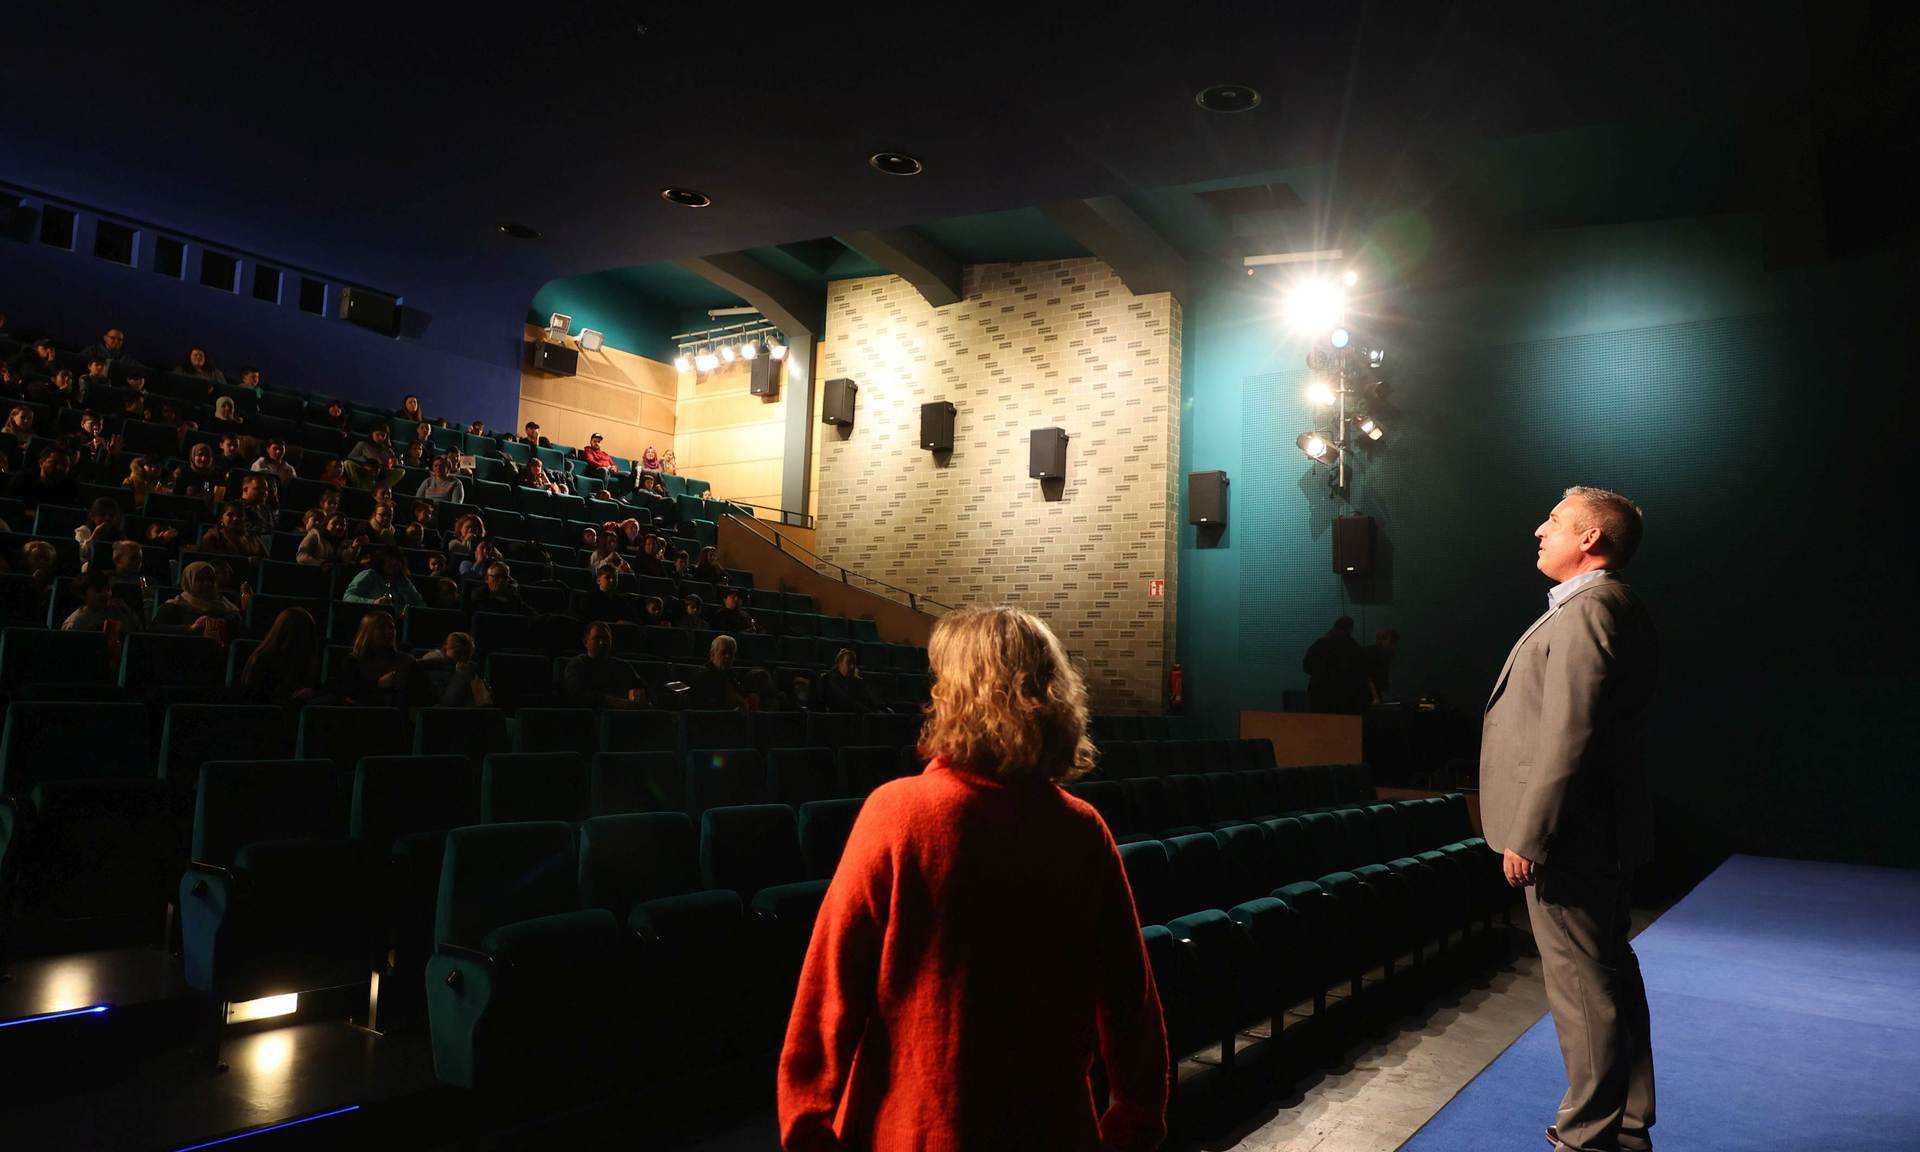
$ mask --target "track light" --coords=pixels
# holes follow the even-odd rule
[[[695,366],[701,372],[711,372],[719,366],[719,360],[710,347],[698,352],[694,359]]]
[[[1330,335],[1330,343],[1334,349],[1344,349],[1350,344],[1351,336],[1349,330],[1343,327],[1335,327]]]
[[[1303,432],[1296,439],[1296,444],[1304,454],[1317,463],[1330,464],[1337,458],[1338,450],[1319,432]]]
[[[1332,389],[1325,380],[1316,378],[1311,382],[1307,391],[1307,400],[1315,407],[1328,407],[1335,403],[1335,395]]]
[[[1371,440],[1377,441],[1382,438],[1384,431],[1378,421],[1369,416],[1358,418],[1356,422],[1356,430]]]
[[[746,360],[751,361],[758,357],[760,349],[759,343],[755,340],[749,339],[741,344],[740,353]]]
[[[692,362],[686,353],[684,349],[678,352],[673,361],[673,364],[677,372],[685,373],[691,370],[692,366]]]
[[[1349,270],[1344,272],[1341,279],[1343,284],[1348,287],[1356,286],[1359,278],[1357,272]]]
[[[1344,288],[1317,277],[1310,277],[1294,283],[1282,301],[1282,313],[1288,324],[1299,333],[1321,333],[1339,324],[1344,314],[1346,301]]]
[[[787,346],[774,331],[769,330],[766,337],[769,358],[776,361],[783,360],[787,354]]]
[[[737,355],[734,346],[730,344],[721,344],[719,350],[720,358],[725,362],[730,363],[735,361]]]

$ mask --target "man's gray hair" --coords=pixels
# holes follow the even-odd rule
[[[1613,491],[1592,487],[1574,486],[1565,490],[1563,497],[1575,501],[1579,510],[1575,513],[1574,526],[1579,531],[1597,527],[1602,539],[1596,550],[1609,561],[1609,566],[1616,569],[1624,569],[1636,553],[1642,537],[1644,516],[1641,508],[1625,497]]]
[[[724,652],[730,654],[737,650],[737,640],[730,635],[722,634],[714,638],[710,645],[709,655],[710,659],[718,656]]]

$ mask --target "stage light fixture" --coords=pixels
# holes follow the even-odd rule
[[[720,362],[718,357],[714,352],[710,344],[708,347],[699,351],[694,358],[695,367],[701,372],[710,372],[716,369]]]
[[[1351,341],[1351,333],[1345,327],[1335,327],[1330,334],[1330,343],[1334,349],[1346,349]]]
[[[1304,454],[1317,463],[1331,463],[1337,457],[1337,449],[1319,432],[1303,432],[1296,439],[1296,444]]]
[[[1342,282],[1345,286],[1350,287],[1357,285],[1358,279],[1358,274],[1350,270],[1343,273],[1342,278]]]
[[[228,1004],[225,1018],[227,1023],[239,1023],[293,1014],[298,1009],[298,994],[290,993]]]
[[[1336,397],[1331,387],[1325,380],[1315,379],[1310,384],[1307,391],[1307,399],[1315,408],[1326,407],[1334,405]]]
[[[1371,440],[1378,441],[1383,437],[1384,430],[1377,420],[1369,416],[1362,416],[1356,422],[1356,430]]]
[[[676,355],[673,361],[673,364],[677,372],[684,373],[690,371],[692,367],[692,362],[683,348]]]
[[[601,331],[588,328],[584,328],[579,335],[578,342],[579,350],[591,352],[600,350],[604,344],[604,335]]]
[[[740,353],[746,360],[751,361],[758,357],[760,350],[760,346],[757,340],[750,339],[743,342],[740,347]]]
[[[768,351],[770,359],[777,361],[785,360],[788,350],[787,344],[777,341],[770,333],[768,343]]]
[[[737,354],[732,344],[724,343],[720,345],[719,354],[722,360],[727,363],[731,363],[735,361]]]
[[[1345,294],[1342,288],[1319,277],[1309,277],[1295,283],[1288,291],[1282,302],[1282,313],[1289,326],[1301,333],[1321,333],[1339,324],[1344,315],[1345,305]]]

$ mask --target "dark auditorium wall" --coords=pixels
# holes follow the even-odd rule
[[[518,407],[521,320],[530,289],[459,279],[460,268],[451,268],[443,284],[424,270],[400,288],[410,312],[402,338],[391,338],[328,316],[311,315],[297,308],[297,275],[289,272],[280,305],[253,299],[249,280],[236,295],[200,285],[190,263],[186,280],[167,279],[146,267],[131,268],[95,258],[85,236],[78,252],[0,238],[0,305],[15,322],[42,325],[63,342],[93,343],[110,323],[125,329],[133,355],[145,362],[169,366],[184,359],[189,342],[204,342],[215,364],[230,373],[246,362],[262,366],[270,383],[321,391],[359,403],[397,408],[404,393],[418,393],[430,415],[485,420],[490,427],[511,427]]]
[[[1304,687],[1301,653],[1341,612],[1353,614],[1365,638],[1384,625],[1402,632],[1394,695],[1437,694],[1471,732],[1508,647],[1546,604],[1530,532],[1570,483],[1616,487],[1646,508],[1647,540],[1629,575],[1654,612],[1663,642],[1663,687],[1652,723],[1652,761],[1666,860],[1685,872],[1730,850],[1920,865],[1920,840],[1910,835],[1915,708],[1913,570],[1896,542],[1910,533],[1913,289],[1896,256],[1769,269],[1758,218],[1711,218],[1512,234],[1458,242],[1411,272],[1411,286],[1365,296],[1355,328],[1373,332],[1398,360],[1387,440],[1357,474],[1351,506],[1379,518],[1384,569],[1371,580],[1345,583],[1331,572],[1329,520],[1336,508],[1292,440],[1308,426],[1302,344],[1278,333],[1272,290],[1235,269],[1197,276],[1189,307],[1182,471],[1221,468],[1231,473],[1231,527],[1217,543],[1201,547],[1182,510],[1178,644],[1189,710],[1208,734],[1233,734],[1240,709],[1281,709],[1283,690]],[[1373,275],[1411,253],[1375,243]]]

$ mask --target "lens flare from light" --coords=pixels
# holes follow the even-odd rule
[[[1309,386],[1307,393],[1307,400],[1315,407],[1324,407],[1331,406],[1335,401],[1335,396],[1330,386],[1323,380],[1316,379]]]
[[[1299,333],[1321,333],[1339,324],[1343,317],[1346,303],[1344,289],[1319,277],[1310,277],[1297,282],[1289,289],[1282,302],[1282,315],[1290,327]]]
[[[1330,344],[1337,349],[1344,349],[1349,345],[1351,338],[1350,332],[1345,327],[1335,327],[1330,336]]]
[[[692,362],[686,354],[682,353],[675,356],[673,363],[677,372],[684,373],[690,371],[692,367]]]

